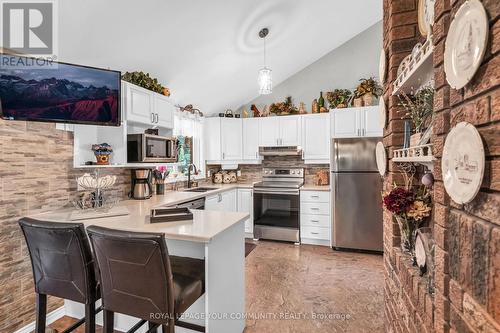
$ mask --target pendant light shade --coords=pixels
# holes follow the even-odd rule
[[[272,93],[272,70],[266,67],[266,39],[265,39],[269,32],[268,28],[263,28],[259,33],[259,37],[264,40],[264,66],[259,72],[258,78],[259,90],[259,94],[264,95]]]
[[[259,93],[262,95],[271,94],[272,92],[272,70],[266,67],[263,67],[259,72],[258,80],[259,86]]]

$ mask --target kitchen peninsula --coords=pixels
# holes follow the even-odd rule
[[[242,315],[245,311],[244,238],[244,221],[248,219],[248,213],[196,210],[192,210],[194,220],[180,222],[150,223],[150,213],[153,208],[176,205],[231,189],[227,187],[214,189],[205,193],[169,192],[165,195],[157,195],[146,201],[125,200],[119,204],[129,210],[129,215],[82,220],[85,226],[94,225],[127,231],[163,233],[166,238],[169,254],[205,260],[205,294],[201,297],[185,312],[183,321],[205,326],[207,332],[243,332],[245,325],[245,319]],[[73,209],[65,209],[36,215],[31,217],[40,220],[58,222],[68,222]],[[126,331],[138,321],[136,318],[117,314],[115,318],[115,330]],[[83,304],[65,300],[65,312],[68,316],[80,318],[84,316],[84,308]],[[97,316],[97,323],[102,325],[102,314]],[[176,327],[176,332],[189,332],[180,327]]]

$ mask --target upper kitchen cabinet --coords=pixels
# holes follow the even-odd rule
[[[301,139],[301,116],[283,116],[281,117],[272,117],[260,118],[260,146],[293,146],[300,145]]]
[[[302,146],[303,148],[303,156],[305,163],[330,163],[330,114],[326,113],[321,114],[312,114],[303,116],[302,128],[303,142]]]
[[[157,126],[165,128],[174,128],[174,119],[175,105],[171,101],[169,97],[163,95],[157,94],[153,94],[153,100],[154,112],[156,116],[156,122]]]
[[[123,107],[125,111],[127,121],[129,122],[167,128],[173,128],[173,116],[175,107],[168,97],[159,94],[130,83],[128,82],[122,81]]]
[[[279,146],[294,146],[301,145],[301,116],[285,116],[279,118],[279,134],[280,132],[279,141]]]
[[[231,160],[231,161],[240,160],[243,158],[242,151],[242,118],[221,118],[221,132],[222,154],[222,160],[226,161]]]
[[[256,118],[260,123],[259,136],[260,146],[278,146],[279,128],[278,117],[266,117],[264,118]]]
[[[243,154],[243,159],[246,161],[251,160],[255,161],[259,160],[259,141],[260,119],[258,118],[248,118],[243,121]]]
[[[242,160],[243,153],[242,144],[242,119],[236,118],[229,118],[215,117],[205,119],[205,127],[204,131],[205,135],[205,158],[210,163],[217,163]]]
[[[378,106],[370,106],[368,107],[349,108],[341,109],[335,109],[331,111],[331,134],[333,138],[373,137],[378,137],[383,135],[383,129],[380,123],[380,117],[378,109]]]

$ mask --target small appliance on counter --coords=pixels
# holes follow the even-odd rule
[[[137,200],[143,200],[151,198],[153,192],[152,185],[152,173],[150,169],[136,169],[131,171],[132,173],[132,187],[130,197]]]
[[[177,148],[176,139],[172,137],[164,137],[156,135],[146,134],[127,134],[127,159],[129,163],[149,163],[170,163],[177,162]]]

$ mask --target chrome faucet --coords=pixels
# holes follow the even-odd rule
[[[191,172],[194,167],[194,174],[196,175],[198,173],[197,168],[192,162],[188,167],[188,174],[187,187],[190,188],[191,188]]]

